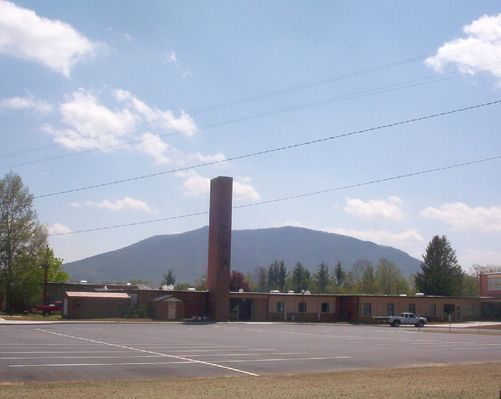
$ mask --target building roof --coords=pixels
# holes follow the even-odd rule
[[[127,293],[99,292],[80,292],[68,291],[64,293],[68,297],[77,297],[84,298],[82,297],[93,298],[100,298],[125,299],[129,299],[130,297]]]
[[[183,301],[171,295],[163,295],[165,296],[158,297],[152,300],[152,302],[163,302],[161,301],[168,302],[183,302]]]

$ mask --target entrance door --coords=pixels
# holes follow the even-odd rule
[[[176,303],[172,302],[169,302],[168,305],[168,316],[167,314],[168,320],[176,320]]]
[[[252,303],[252,299],[243,299],[231,298],[230,301],[230,321],[250,321],[251,319]]]

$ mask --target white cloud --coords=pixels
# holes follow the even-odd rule
[[[187,68],[185,67],[181,64],[175,51],[171,50],[173,51],[168,52],[164,58],[165,63],[173,65],[176,69],[180,71],[181,75],[181,77],[185,78],[186,77],[191,76],[191,71]]]
[[[164,141],[157,135],[147,132],[142,135],[141,140],[137,147],[140,151],[149,155],[153,158],[156,164],[161,165],[169,165],[184,166],[189,164],[200,163],[220,162],[225,159],[224,154],[220,153],[206,155],[199,152],[193,153],[186,153],[170,145]]]
[[[47,124],[43,125],[42,130],[53,136],[55,142],[68,149],[77,150],[99,149],[105,152],[111,151],[113,147],[132,141],[138,137],[139,129],[157,128],[174,130],[189,136],[197,131],[196,124],[190,116],[181,110],[179,118],[173,116],[172,111],[153,108],[125,90],[117,90],[113,92],[114,100],[118,101],[118,105],[114,108],[103,104],[96,93],[80,88],[67,97],[65,101],[60,104],[58,108],[62,123],[57,127]],[[171,147],[155,134],[146,132],[141,135],[135,148],[152,156],[157,164],[181,163],[190,161],[207,162],[224,158],[223,154],[205,155],[198,153],[187,155]]]
[[[123,90],[115,90],[115,96],[118,101],[126,103],[150,124],[154,126],[172,130],[182,133],[188,136],[192,136],[197,130],[197,126],[191,116],[182,110],[180,112],[179,117],[175,117],[172,111],[168,110],[161,110],[157,108],[152,108],[127,91]]]
[[[176,53],[174,51],[170,51],[165,57],[165,61],[168,63],[173,63],[177,68],[178,66],[178,61]]]
[[[421,216],[425,218],[437,220],[441,221],[447,224],[457,231],[469,231],[473,230],[481,232],[501,232],[501,205],[489,207],[471,207],[461,202],[447,203],[440,206],[440,208],[428,207],[421,212]]]
[[[233,189],[234,195],[236,200],[249,201],[255,202],[260,200],[260,195],[256,189],[249,183],[241,180],[235,179],[233,183]]]
[[[40,63],[51,69],[68,77],[73,66],[79,61],[94,54],[97,45],[89,40],[78,32],[70,25],[57,20],[52,20],[38,16],[34,11],[20,7],[8,1],[0,1],[0,53]]]
[[[72,232],[72,230],[68,227],[60,223],[56,223],[54,224],[49,226],[48,229],[49,234],[52,235],[67,234]]]
[[[461,73],[472,75],[481,71],[485,71],[490,73],[501,81],[501,14],[491,16],[484,15],[463,28],[466,37],[455,39],[444,44],[438,49],[435,55],[426,59],[425,63],[436,71],[441,72],[447,64],[455,64]]]
[[[160,137],[151,133],[147,132],[142,135],[142,139],[138,147],[139,150],[151,156],[157,165],[172,164],[174,161],[174,159],[178,159],[182,157],[181,153],[175,149],[171,148],[168,143],[164,142]]]
[[[115,212],[119,211],[130,210],[140,211],[148,213],[152,212],[153,210],[145,201],[129,197],[125,197],[116,201],[112,201],[105,199],[99,202],[91,201],[86,201],[81,203],[73,202],[70,205],[77,208],[86,207],[94,207],[96,208],[110,210]]]
[[[0,108],[5,108],[15,110],[32,110],[38,113],[43,114],[49,114],[52,110],[52,106],[48,103],[42,100],[39,100],[32,96],[27,96],[21,97],[17,97],[5,98],[0,101]]]
[[[185,189],[185,195],[196,197],[203,196],[208,196],[210,192],[210,178],[203,176],[199,175],[194,172],[189,173],[181,173],[177,175],[180,177],[184,177],[183,185]]]
[[[63,123],[66,128],[55,128],[49,125],[45,125],[42,129],[54,136],[54,140],[59,144],[69,149],[75,150],[90,149],[99,149],[106,151],[105,147],[120,144],[122,141],[122,137],[132,132],[137,122],[137,118],[129,109],[111,110],[100,103],[95,95],[83,89],[79,89],[73,93],[71,97],[65,102],[59,105],[59,109]]]
[[[396,221],[400,221],[404,218],[403,204],[402,200],[396,196],[391,196],[386,200],[382,200],[376,199],[365,202],[362,200],[354,198],[346,198],[346,204],[344,211],[353,215],[366,218],[382,218]]]
[[[192,171],[179,173],[176,176],[184,178],[183,185],[185,189],[185,195],[192,196],[208,196],[210,192],[210,178],[199,175],[195,172]],[[249,178],[237,178],[233,180],[233,195],[235,200],[240,201],[258,201],[260,198],[260,194],[249,182]]]
[[[361,230],[336,228],[323,229],[328,232],[354,237],[363,240],[370,241],[385,245],[394,246],[409,244],[420,243],[424,242],[424,238],[415,230],[411,229],[400,232],[392,232],[384,230]]]

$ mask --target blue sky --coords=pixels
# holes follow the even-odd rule
[[[40,221],[48,226],[56,255],[70,261],[126,246],[151,236],[192,230],[208,224],[208,215],[185,216],[208,210],[209,179],[219,175],[234,176],[234,205],[238,206],[327,190],[494,157],[501,156],[501,103],[229,162],[225,159],[501,100],[501,8],[498,1],[453,1],[309,2],[288,1],[216,2],[115,1],[17,2],[0,1],[0,173],[17,172],[34,195]],[[465,271],[473,264],[501,264],[501,213],[500,158],[477,164],[234,210],[233,223],[235,230],[292,225],[348,235],[401,249],[419,258],[434,234],[447,234]],[[176,217],[182,218],[86,233],[74,233],[82,230]],[[63,194],[56,193],[153,174],[157,176]],[[212,162],[216,164],[194,168],[188,167]]]

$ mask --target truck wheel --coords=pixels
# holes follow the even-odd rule
[[[393,323],[395,327],[399,327],[400,323],[400,321],[399,320],[395,320]]]
[[[424,323],[422,320],[420,321],[416,324],[416,328],[417,327],[421,328],[424,327]]]

